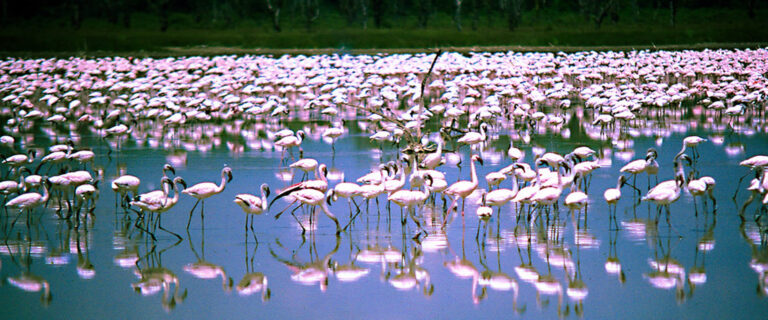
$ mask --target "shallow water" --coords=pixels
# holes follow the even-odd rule
[[[663,214],[656,225],[656,205],[635,202],[630,187],[625,187],[615,216],[620,229],[612,229],[602,191],[615,185],[619,168],[628,162],[609,143],[592,140],[576,129],[565,139],[552,139],[553,134],[534,136],[531,144],[515,143],[531,162],[533,145],[564,154],[579,144],[601,149],[606,166],[593,173],[586,213],[572,216],[561,202],[558,214],[542,215],[533,223],[515,221],[516,206],[508,205],[484,224],[474,215],[477,197],[467,202],[464,216],[449,212],[444,228],[441,198],[418,214],[428,235],[413,240],[419,229],[411,219],[404,225],[400,223],[400,209],[393,204],[388,212],[383,200],[356,218],[348,230],[335,237],[333,224],[320,213],[317,228],[304,234],[288,212],[276,221],[271,217],[288,203],[279,200],[268,214],[256,217],[255,227],[258,244],[242,230],[245,216],[233,200],[236,193],[258,193],[258,186],[265,181],[276,191],[289,183],[277,179],[276,172],[284,167],[279,151],[237,147],[237,138],[221,135],[208,146],[170,142],[167,150],[131,140],[108,157],[105,141],[84,133],[79,144],[91,146],[97,154],[95,166],[103,170],[101,193],[92,216],[77,229],[56,217],[51,208],[37,210],[29,226],[21,220],[10,230],[14,214],[3,216],[2,278],[0,301],[6,318],[155,318],[163,314],[175,318],[298,318],[312,315],[322,318],[425,318],[515,317],[528,318],[582,317],[591,318],[701,318],[761,318],[768,305],[763,275],[749,266],[767,261],[768,249],[752,218],[758,204],[747,207],[743,224],[738,211],[748,196],[743,182],[735,201],[731,199],[739,177],[749,171],[737,163],[752,154],[767,150],[767,133],[726,135],[722,145],[709,142],[700,145],[696,171],[716,178],[716,209],[685,193],[672,206],[669,226]],[[162,226],[183,236],[182,241],[158,229],[156,242],[132,225],[137,215],[116,205],[116,196],[107,186],[121,168],[143,180],[141,192],[157,188],[165,162],[172,163],[189,185],[203,181],[219,181],[221,167],[231,166],[234,178],[222,193],[204,201],[204,227],[197,207],[189,230],[184,227],[195,200],[183,194],[178,205],[163,215]],[[396,158],[396,149],[386,146],[381,154],[360,130],[348,124],[349,133],[335,143],[335,153],[324,141],[308,139],[303,143],[304,157],[312,157],[349,177],[359,177],[382,161]],[[690,130],[660,139],[640,135],[632,140],[634,150],[659,149],[660,181],[672,178],[671,160],[686,135],[710,136],[711,131]],[[143,294],[135,288],[140,273],[161,266],[177,278],[178,283]],[[25,292],[10,284],[8,279],[28,272],[43,278],[50,284],[50,301],[42,303],[41,292]],[[260,291],[244,296],[234,288],[247,272],[259,272],[268,278],[269,297]],[[202,260],[220,266],[221,273],[204,280],[184,270],[186,266]],[[485,151],[485,165],[477,167],[480,177],[511,162],[504,156]],[[526,265],[552,283],[550,290],[525,281],[515,269]],[[462,148],[463,167],[443,166],[449,181],[468,178],[468,148]],[[329,208],[346,225],[351,214],[346,199],[340,199]],[[362,270],[358,279],[339,278],[343,266],[355,266]],[[506,275],[516,283],[516,288],[490,282],[483,277]],[[40,131],[27,145],[43,148],[52,143]],[[669,288],[655,288],[650,281],[656,276],[668,278]],[[466,276],[450,271],[461,264],[477,271]],[[572,297],[577,287],[586,287],[588,294],[581,301]],[[621,266],[619,273],[608,272],[606,263],[610,258]],[[744,152],[728,155],[724,146],[738,144]],[[651,261],[662,261],[668,272],[654,272]],[[64,256],[64,264],[51,264],[53,256]],[[640,176],[637,184],[645,192],[647,178]],[[119,257],[129,257],[123,266],[116,264]],[[307,211],[298,210],[297,217],[307,217]]]

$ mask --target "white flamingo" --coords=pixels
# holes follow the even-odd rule
[[[686,148],[690,148],[693,152],[693,158],[695,159],[699,157],[699,154],[697,150],[697,146],[701,143],[707,140],[698,136],[688,136],[683,139],[682,147],[680,151],[676,154],[675,159],[679,157],[685,152]]]
[[[487,136],[488,124],[486,123],[482,123],[479,128],[479,132],[473,132],[475,131],[468,132],[463,136],[456,141],[461,144],[466,144],[472,146],[478,144],[487,140]]]
[[[11,226],[12,227],[16,220],[20,216],[22,212],[26,210],[28,215],[28,219],[30,219],[31,211],[35,208],[47,202],[49,198],[49,189],[51,185],[50,181],[48,179],[44,179],[43,190],[43,194],[38,193],[34,192],[25,193],[15,197],[7,202],[5,205],[7,209],[17,209],[20,211],[19,214],[14,221]]]
[[[605,190],[603,195],[605,200],[609,207],[609,213],[610,211],[610,207],[613,206],[614,210],[613,214],[615,215],[616,205],[619,200],[620,200],[621,196],[621,188],[626,182],[626,176],[620,175],[617,180],[617,184],[615,188],[609,188]]]
[[[475,164],[475,161],[479,162],[482,166],[484,160],[478,155],[476,154],[471,156],[470,166],[471,170],[471,180],[469,181],[464,180],[456,182],[450,185],[443,193],[448,196],[454,197],[453,203],[451,205],[452,209],[457,203],[459,197],[463,198],[462,199],[462,217],[464,213],[465,203],[465,199],[476,189],[478,185],[478,181]]]
[[[336,235],[340,234],[341,230],[338,220],[330,211],[327,205],[332,201],[334,190],[328,190],[327,194],[315,189],[302,189],[291,194],[298,201],[304,204],[316,207],[320,206],[325,215],[335,223],[336,227]],[[302,224],[297,220],[304,233],[306,230]]]
[[[318,161],[314,159],[310,158],[305,158],[296,161],[288,166],[291,168],[301,169],[304,173],[303,178],[302,176],[302,181],[305,179],[308,173],[317,169],[318,165]]]
[[[141,182],[139,178],[135,176],[126,174],[121,176],[117,178],[112,181],[111,186],[112,190],[117,194],[118,194],[121,200],[121,204],[125,204],[124,203],[123,199],[128,192],[135,197]]]
[[[190,212],[187,228],[189,227],[193,213],[197,205],[202,201],[201,214],[201,219],[204,219],[204,202],[207,198],[220,193],[225,189],[227,182],[232,181],[232,170],[228,167],[224,167],[221,172],[221,181],[219,186],[212,182],[201,182],[183,190],[182,193],[189,195],[197,199],[195,204]]]
[[[299,147],[300,155],[303,154],[303,150],[301,149],[301,145],[304,138],[305,138],[305,134],[303,130],[298,130],[295,135],[286,136],[276,141],[273,145],[283,148],[283,150],[290,149],[294,147]],[[283,158],[285,154],[285,151],[283,151]],[[291,153],[292,157],[294,155]]]
[[[328,170],[326,164],[321,164],[316,168],[315,175],[315,180],[309,180],[297,183],[287,187],[280,191],[280,192],[269,204],[269,208],[277,200],[281,198],[292,194],[297,191],[305,189],[314,189],[322,192],[326,192],[328,188],[328,182],[327,178]]]
[[[444,163],[444,160],[442,155],[443,145],[443,141],[441,138],[437,143],[437,147],[436,151],[425,156],[421,163],[421,166],[427,169],[434,169]]]
[[[236,195],[234,202],[239,205],[246,214],[245,230],[247,234],[248,222],[250,217],[250,227],[252,232],[254,232],[254,237],[258,243],[253,226],[253,220],[255,219],[255,215],[259,215],[268,210],[268,204],[267,199],[270,193],[270,189],[266,183],[263,183],[260,188],[261,192],[261,198],[251,194],[240,194]]]
[[[649,190],[647,194],[640,199],[643,201],[649,201],[654,202],[658,206],[662,206],[666,207],[667,221],[669,225],[669,213],[670,215],[669,205],[679,199],[681,188],[685,182],[684,178],[679,175],[676,175],[674,185],[666,184],[661,183]]]

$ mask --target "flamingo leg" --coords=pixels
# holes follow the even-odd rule
[[[182,240],[182,237],[179,235],[169,230],[162,227],[161,220],[162,215],[158,215],[158,228],[171,234],[178,238],[180,240]]]
[[[191,221],[192,216],[194,211],[196,207],[199,203],[201,201],[199,198],[193,207],[189,214],[189,217],[187,225],[187,229],[189,229],[189,228]]]

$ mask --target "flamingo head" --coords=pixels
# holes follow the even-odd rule
[[[176,174],[175,170],[173,166],[169,164],[165,164],[163,168],[163,171],[169,171],[173,174],[175,175]]]
[[[475,155],[472,156],[471,160],[473,161],[477,161],[477,162],[481,164],[479,165],[484,165],[483,162],[483,160],[480,155],[475,154]]]
[[[651,148],[648,149],[647,152],[646,160],[655,159],[658,157],[658,154],[656,149],[651,147]]]
[[[175,177],[173,180],[173,184],[180,184],[182,187],[181,191],[187,188],[187,184],[186,183],[182,177]]]
[[[269,186],[265,183],[263,183],[260,188],[264,193],[266,197],[269,197],[270,193],[270,191]]]

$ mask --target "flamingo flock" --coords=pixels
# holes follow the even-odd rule
[[[383,278],[399,291],[420,287],[426,296],[434,289],[428,275],[416,261],[431,246],[444,247],[439,240],[454,217],[464,222],[466,206],[475,207],[479,222],[511,216],[516,224],[514,243],[533,247],[532,227],[572,217],[579,246],[595,242],[585,232],[592,202],[603,201],[609,206],[610,232],[656,229],[662,213],[671,231],[675,203],[690,194],[697,220],[699,199],[706,212],[717,212],[715,172],[699,172],[700,164],[710,160],[698,150],[721,146],[728,155],[743,158],[760,150],[747,150],[729,137],[764,131],[768,93],[768,49],[747,50],[659,51],[549,53],[449,53],[364,56],[244,56],[153,58],[8,59],[0,61],[1,176],[0,195],[13,224],[26,214],[27,227],[48,210],[64,221],[86,222],[94,214],[101,180],[109,184],[121,209],[136,216],[133,225],[155,241],[158,228],[181,240],[185,238],[160,223],[179,202],[196,199],[188,217],[187,231],[198,204],[204,229],[205,199],[218,199],[239,171],[222,163],[219,182],[200,182],[189,186],[169,162],[153,177],[118,173],[111,180],[99,163],[130,154],[130,143],[154,149],[172,149],[203,153],[222,145],[237,157],[249,151],[280,154],[273,162],[282,187],[262,181],[249,181],[252,191],[239,189],[229,205],[244,212],[246,240],[249,229],[258,244],[253,218],[268,213],[276,219],[288,211],[303,233],[316,231],[318,209],[333,223],[336,238],[355,227],[357,219],[391,215],[391,203],[399,206],[402,226],[412,223],[418,228],[412,238],[418,246],[409,257],[403,252]],[[520,279],[533,285],[538,295],[567,296],[578,304],[589,295],[578,268],[561,244],[542,249],[548,265],[566,270],[566,289],[549,273],[541,274],[525,262],[515,269]],[[768,200],[768,155],[755,155],[742,161],[750,199],[741,206],[741,216],[765,229]],[[479,304],[489,289],[518,293],[518,282],[499,268],[483,271],[459,258],[444,265],[460,279],[472,279],[472,301]],[[341,266],[328,260],[305,263],[279,258],[304,283],[326,285],[329,272],[338,272],[344,280],[366,275],[353,265]],[[370,172],[357,176],[350,170],[334,168],[338,140],[362,136],[374,165]],[[680,272],[670,269],[670,261],[653,260],[647,279],[653,286],[676,289],[683,285]],[[644,201],[656,205],[655,218],[643,225],[636,221],[616,222],[618,203],[637,206]],[[268,299],[266,275],[251,272],[236,288],[242,295],[260,291]],[[577,133],[590,140],[555,148],[544,140],[566,140]],[[656,144],[636,158],[634,138],[648,137]],[[169,285],[179,286],[177,278],[166,274],[153,288],[170,294]],[[226,291],[234,286],[223,271],[214,268],[199,279],[221,277]],[[609,176],[615,187],[590,191],[591,180]],[[347,198],[349,217],[338,214],[337,198]],[[705,138],[687,132],[692,124],[713,133]],[[611,257],[605,271],[621,274],[617,258]],[[54,145],[46,149],[34,138],[39,131]],[[675,155],[668,145],[678,136],[684,136]],[[93,137],[100,145],[84,145],[82,135]],[[758,208],[751,217],[743,214],[755,200]],[[562,239],[562,231],[552,226],[550,238]],[[314,148],[319,140],[331,146],[318,153]],[[154,279],[143,273],[137,289]],[[386,261],[384,250],[380,248],[374,261]],[[612,161],[627,163],[614,171]],[[700,274],[689,281],[704,283]],[[304,174],[296,183],[293,171]],[[218,212],[212,219],[229,219]],[[342,171],[332,179],[331,168]],[[194,169],[182,156],[179,162]],[[259,224],[280,224],[266,219]]]

